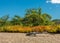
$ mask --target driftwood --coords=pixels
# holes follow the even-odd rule
[[[31,33],[27,33],[26,36],[36,36],[36,32],[29,32]]]

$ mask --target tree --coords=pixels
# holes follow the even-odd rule
[[[11,22],[12,24],[13,25],[22,25],[22,21],[21,23],[22,18],[20,16],[16,15],[12,18]]]
[[[44,25],[48,25],[52,23],[51,18],[52,18],[49,14],[45,13],[43,14],[42,15],[44,19],[43,25],[44,23]]]
[[[4,15],[6,16],[2,16],[0,19],[0,26],[6,25],[9,18],[9,15]]]
[[[51,16],[45,13],[43,15],[41,12],[41,8],[38,9],[31,9],[27,10],[26,14],[23,20],[23,24],[29,26],[33,26],[42,25],[46,25],[52,22],[50,22],[51,20]]]

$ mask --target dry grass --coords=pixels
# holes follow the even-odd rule
[[[26,36],[26,34],[22,33],[0,33],[0,43],[60,43],[60,34],[53,34],[55,35],[47,34],[37,34],[37,36],[35,37],[30,36]]]

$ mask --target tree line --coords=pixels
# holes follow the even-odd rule
[[[51,21],[52,17],[48,14],[46,13],[42,13],[41,9],[42,10],[41,8],[36,8],[38,9],[28,9],[26,12],[25,16],[23,18],[17,15],[15,15],[10,21],[9,19],[9,15],[7,15],[0,17],[0,26],[11,25],[15,25],[28,26],[36,26],[47,25],[51,25],[55,23]]]

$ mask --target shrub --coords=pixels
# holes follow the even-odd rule
[[[46,30],[51,33],[56,33],[57,31],[57,26],[48,26],[48,28]]]
[[[56,25],[52,26],[53,25],[49,26],[33,26],[35,27],[23,26],[16,25],[14,26],[4,26],[0,27],[0,32],[18,32],[23,33],[34,32],[34,31],[37,32],[44,32],[44,31],[52,33],[60,32],[60,25]]]
[[[1,27],[0,31],[7,32],[19,32],[24,33],[31,32],[33,30],[29,27],[24,27],[16,25],[17,26],[7,26]]]
[[[45,26],[35,26],[34,28],[33,26],[33,30],[37,32],[41,32],[45,31]]]

